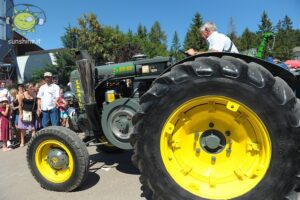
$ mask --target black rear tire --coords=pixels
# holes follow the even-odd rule
[[[198,97],[202,97],[206,95],[212,95],[223,96],[237,100],[250,108],[260,118],[267,128],[271,142],[272,155],[270,163],[266,173],[261,181],[251,190],[234,198],[250,200],[257,199],[265,200],[284,199],[296,186],[296,178],[299,168],[299,133],[300,105],[293,92],[290,88],[283,80],[278,77],[274,78],[271,73],[261,66],[256,63],[248,63],[233,57],[225,56],[221,58],[211,57],[197,58],[195,61],[183,63],[173,67],[171,71],[158,78],[154,83],[147,93],[143,95],[140,102],[142,110],[135,115],[133,122],[135,126],[135,132],[132,136],[132,144],[135,153],[132,158],[134,163],[139,169],[141,173],[140,182],[141,180],[143,190],[149,199],[175,200],[190,199],[207,199],[207,198],[193,194],[183,188],[175,182],[173,177],[167,170],[162,158],[162,153],[160,147],[162,130],[166,122],[173,111],[184,103]]]
[[[35,179],[39,182],[42,187],[48,190],[59,191],[70,191],[74,190],[80,186],[85,180],[87,176],[89,167],[89,155],[87,149],[85,145],[76,133],[65,127],[51,126],[53,127],[48,127],[37,132],[33,138],[29,141],[27,152],[27,160],[28,166],[31,172]],[[66,162],[65,167],[61,169],[57,169],[51,168],[50,161],[45,162],[42,164],[43,160],[48,159],[50,150],[55,148],[58,151],[57,155],[62,153],[67,155],[68,162]],[[68,178],[63,178],[60,180],[55,177],[61,171],[71,169],[72,167],[72,172],[70,173]],[[48,176],[50,171],[50,173],[54,172],[51,176]],[[56,173],[53,171],[58,171]],[[73,162],[70,160],[73,159]]]

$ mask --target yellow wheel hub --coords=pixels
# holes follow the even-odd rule
[[[66,145],[56,140],[46,140],[41,143],[38,146],[35,153],[35,162],[39,172],[46,179],[51,182],[56,183],[62,183],[68,181],[71,176],[73,172],[74,168],[74,162],[73,157],[70,151],[66,146]]]
[[[251,109],[239,102],[230,98],[219,96],[203,96],[186,102],[177,108],[170,116],[167,120],[162,130],[160,142],[160,149],[163,162],[168,172],[177,184],[189,192],[199,197],[211,199],[231,199],[245,194],[255,187],[263,178],[268,170],[271,158],[271,143],[268,132],[264,124],[256,114]]]

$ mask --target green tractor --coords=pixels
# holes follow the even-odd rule
[[[289,198],[298,186],[299,160],[299,148],[300,104],[294,93],[299,85],[299,80],[291,73],[275,65],[256,58],[238,54],[212,52],[193,56],[176,63],[170,58],[159,57],[151,59],[141,58],[128,62],[94,67],[93,61],[86,54],[80,54],[77,62],[78,70],[71,72],[71,84],[78,101],[77,128],[86,133],[87,137],[81,140],[74,131],[61,127],[49,127],[37,132],[28,145],[27,156],[28,165],[35,179],[46,189],[58,191],[71,191],[84,183],[89,167],[89,157],[86,145],[97,144],[101,150],[108,151],[134,149],[132,160],[141,173],[140,179],[144,194],[149,199],[171,200],[196,199],[243,199],[251,200],[255,199],[270,200]]]

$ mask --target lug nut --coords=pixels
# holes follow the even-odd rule
[[[214,164],[216,161],[216,157],[214,156],[212,156],[211,159],[212,164]]]
[[[224,133],[228,136],[232,135],[230,134],[232,133],[228,130]]]
[[[197,154],[200,153],[200,148],[196,148],[196,152]]]
[[[231,148],[228,148],[226,151],[226,155],[229,156],[230,156],[231,152]]]
[[[214,123],[210,122],[209,125],[210,128],[213,128],[214,127]]]

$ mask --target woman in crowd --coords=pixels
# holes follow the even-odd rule
[[[3,147],[2,149],[4,152],[12,150],[11,148],[8,148],[7,143],[7,141],[11,139],[11,135],[9,129],[9,122],[10,110],[10,106],[8,102],[8,98],[4,96],[0,97],[0,141],[1,139],[3,143]]]
[[[23,94],[25,91],[24,85],[22,84],[18,84],[18,95],[23,95]]]
[[[26,130],[31,131],[33,136],[35,133],[35,113],[34,111],[37,103],[36,100],[36,95],[33,84],[28,82],[25,86],[25,90],[26,90],[23,95],[20,95],[18,99],[19,103],[19,114],[18,127],[21,131],[21,140],[20,147],[23,147],[25,144],[25,136]]]
[[[11,108],[11,130],[14,135],[15,133],[18,139],[18,142],[20,142],[20,130],[18,129],[19,111],[19,104],[18,99],[19,93],[18,95],[18,90],[14,88],[13,87],[10,91],[11,97],[12,95]]]

